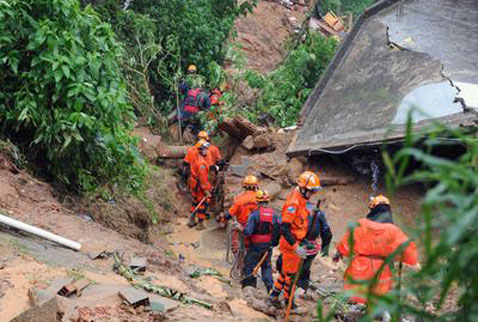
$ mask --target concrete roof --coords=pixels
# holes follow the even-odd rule
[[[464,112],[478,107],[478,0],[385,0],[370,8],[358,19],[339,49],[325,74],[318,83],[302,110],[303,125],[288,149],[288,154],[307,154],[352,149],[359,146],[380,144],[384,141],[403,140],[405,123],[411,109],[415,128],[420,129],[438,120],[452,126],[471,126],[478,113]]]

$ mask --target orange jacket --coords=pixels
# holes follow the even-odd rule
[[[230,215],[236,217],[238,222],[244,226],[247,224],[250,213],[257,208],[257,203],[255,197],[255,191],[247,190],[241,194],[236,197],[232,206],[230,207],[229,212]]]
[[[187,152],[183,160],[186,163],[190,165],[194,158],[195,159],[199,153],[198,149],[194,146],[193,146],[189,148],[188,148]]]
[[[222,157],[218,147],[213,145],[211,145],[208,150],[207,159],[209,165],[215,165],[217,161],[222,160]]]
[[[401,245],[409,240],[408,236],[393,224],[385,223],[379,223],[363,218],[358,221],[359,226],[354,229],[353,258],[345,272],[345,281],[344,290],[355,289],[360,294],[366,294],[367,290],[366,286],[351,283],[350,279],[355,280],[371,280],[384,262],[384,259],[394,252]],[[385,294],[393,288],[392,273],[389,266],[386,265],[379,277],[379,280],[373,290],[374,294]],[[417,250],[414,242],[410,242],[401,255],[397,256],[394,260],[402,262],[411,265],[417,264]],[[343,256],[349,256],[350,249],[349,244],[349,232],[348,231],[336,247]],[[365,303],[365,299],[361,297],[355,297],[351,299],[356,302]]]
[[[211,185],[208,180],[209,174],[209,166],[205,157],[204,157],[198,153],[196,157],[191,159],[191,164],[190,187],[192,191],[196,191],[200,190],[204,192],[205,191],[211,191]]]
[[[307,232],[308,220],[309,211],[307,210],[306,203],[306,199],[302,195],[298,187],[295,187],[289,194],[283,207],[282,212],[282,223],[291,223],[291,232],[297,242],[293,245],[290,245],[284,237],[285,236],[281,236],[280,243],[281,249],[285,249],[294,250],[298,247],[300,241],[302,241],[305,237]]]
[[[220,152],[217,146],[215,146],[211,145],[208,150],[208,152],[206,158],[207,162],[209,166],[214,165],[215,165],[217,161],[222,160],[222,157]],[[188,164],[191,164],[192,160],[196,158],[199,153],[198,149],[194,146],[193,146],[188,149],[183,161]]]

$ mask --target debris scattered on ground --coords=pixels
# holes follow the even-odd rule
[[[254,124],[241,116],[237,116],[233,119],[229,118],[225,118],[219,125],[219,129],[233,137],[240,140],[244,140],[248,136],[256,136],[262,133],[266,132],[266,129],[258,126]]]
[[[125,290],[121,290],[118,294],[122,299],[124,303],[135,308],[139,307],[140,306],[149,306],[150,303],[148,295],[133,288],[129,288]]]
[[[186,293],[180,292],[169,288],[156,285],[150,282],[145,279],[138,278],[135,273],[123,265],[115,253],[115,266],[118,274],[122,276],[128,280],[133,286],[141,288],[149,292],[184,303],[185,304],[193,304],[198,305],[204,307],[208,309],[212,309],[213,305],[207,302],[203,301],[187,296]]]
[[[11,322],[56,322],[60,320],[64,313],[60,301],[56,295],[52,295],[48,299],[38,303],[29,309],[18,316],[11,320]]]
[[[211,268],[197,268],[192,272],[187,275],[192,278],[198,278],[202,276],[212,276],[219,280],[220,281],[230,285],[232,284],[231,280],[225,277],[215,269]]]
[[[63,286],[57,293],[59,295],[64,297],[68,297],[72,295],[72,294],[76,294],[77,296],[81,296],[81,291],[87,287],[90,283],[87,279],[82,279],[72,283],[68,283]]]
[[[141,273],[146,271],[147,262],[146,258],[142,257],[135,257],[131,258],[129,266],[132,271],[136,273]]]
[[[101,259],[105,259],[113,255],[113,252],[101,251],[97,252],[96,252],[88,254],[88,257],[92,260]]]

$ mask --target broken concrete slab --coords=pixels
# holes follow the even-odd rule
[[[66,284],[56,293],[61,296],[68,297],[72,295],[72,294],[76,294],[77,296],[81,296],[81,294],[82,290],[89,286],[90,282],[86,279],[82,279],[71,283]]]
[[[124,303],[135,308],[139,307],[140,306],[149,306],[150,302],[149,296],[146,292],[139,291],[133,288],[127,288],[129,289],[125,289],[118,292],[118,295],[122,298]]]
[[[134,257],[132,258],[131,258],[129,266],[131,270],[135,271],[136,272],[146,272],[147,260],[145,257]]]
[[[40,303],[36,306],[33,306],[29,309],[22,313],[18,316],[11,320],[11,322],[58,322],[58,317],[62,316],[64,311],[62,307],[61,301],[58,296],[52,294],[49,298]]]

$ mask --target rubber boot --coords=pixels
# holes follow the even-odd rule
[[[188,223],[187,224],[188,227],[191,228],[197,225],[196,221],[195,220],[195,216],[191,216]]]
[[[202,220],[200,219],[198,224],[196,228],[196,230],[202,231],[200,230],[205,230],[206,228],[204,224],[204,220]]]

